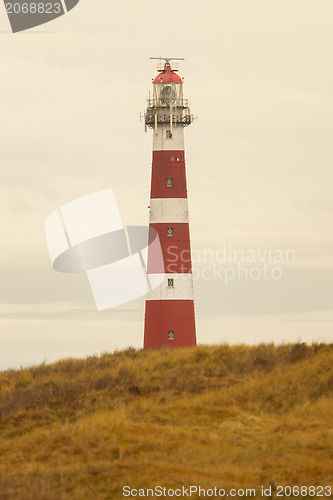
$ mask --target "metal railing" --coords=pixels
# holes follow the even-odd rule
[[[185,126],[190,125],[194,119],[193,115],[189,114],[182,116],[177,116],[173,115],[172,118],[172,122],[174,125],[181,124]],[[145,124],[150,127],[154,127],[156,122],[155,121],[155,115],[153,114],[145,114]],[[169,124],[170,122],[170,115],[157,115],[157,123]]]

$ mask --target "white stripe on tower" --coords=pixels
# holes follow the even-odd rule
[[[150,223],[189,223],[189,219],[188,204],[187,198],[156,198],[150,200]]]
[[[156,276],[156,281],[160,283],[162,277],[163,280],[159,288],[157,288],[151,292],[149,296],[149,300],[193,300],[193,286],[192,273],[185,274],[183,273],[177,273],[175,274],[169,273],[161,275],[163,274],[150,275],[150,280],[152,287],[154,284],[154,279],[151,278]],[[174,282],[174,286],[168,286],[168,280],[173,278]]]
[[[157,129],[157,135],[154,130],[153,143],[153,151],[166,151],[173,150],[184,151],[184,130],[182,126],[177,127],[172,129],[172,138],[167,138],[167,132],[170,131],[170,126],[160,125]]]

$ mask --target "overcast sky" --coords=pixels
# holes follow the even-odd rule
[[[157,66],[149,56],[186,57],[178,67],[185,80],[185,96],[191,99],[191,110],[198,118],[185,132],[192,249],[202,256],[204,250],[243,249],[267,255],[244,267],[279,267],[282,279],[237,279],[227,283],[219,277],[194,280],[199,343],[244,342],[333,341],[332,283],[333,279],[333,159],[332,136],[333,127],[332,0],[224,0],[195,3],[188,0],[163,2],[119,2],[83,0],[70,13],[34,30],[12,35],[4,7],[0,12],[1,111],[0,216],[2,235],[0,242],[0,369],[73,356],[83,356],[129,346],[142,347],[144,299],[98,314],[85,276],[59,274],[51,268],[43,227],[47,216],[67,202],[108,187],[113,188],[125,225],[148,224],[152,136],[140,120]],[[294,250],[295,259],[275,264],[268,257],[268,250]],[[195,262],[198,276],[204,267],[235,268],[238,262]]]

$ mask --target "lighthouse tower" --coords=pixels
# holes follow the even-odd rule
[[[196,345],[196,335],[190,241],[184,143],[184,128],[192,123],[193,117],[190,113],[188,102],[183,96],[183,81],[171,67],[170,58],[155,58],[164,60],[165,64],[159,69],[159,73],[153,81],[153,95],[148,99],[145,117],[145,126],[153,129],[153,149],[150,208],[150,243],[158,233],[161,245],[164,265],[162,270],[153,254],[155,246],[149,244],[147,272],[152,283],[154,279],[160,284],[148,294],[146,299],[145,314],[144,348],[158,348],[162,346],[181,347]]]

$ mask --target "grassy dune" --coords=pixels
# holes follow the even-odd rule
[[[68,359],[54,364],[0,373],[0,500],[82,500],[121,499],[123,486],[128,485],[134,488],[151,488],[157,485],[173,488],[194,485],[206,488],[256,488],[259,497],[260,486],[297,485],[333,485],[333,345],[260,345],[255,347],[226,345],[175,350],[145,351],[128,350],[81,360]],[[191,498],[205,498],[193,494]]]

